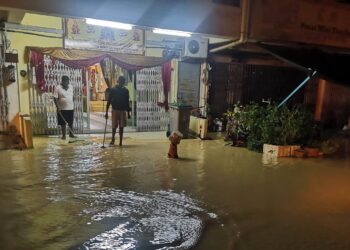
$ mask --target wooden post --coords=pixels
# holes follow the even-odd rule
[[[317,97],[316,102],[315,113],[314,117],[315,121],[321,121],[323,107],[324,101],[325,92],[326,84],[326,80],[322,79],[319,79],[318,86]]]
[[[27,148],[33,148],[33,138],[32,125],[30,117],[22,117],[23,134],[22,137]]]

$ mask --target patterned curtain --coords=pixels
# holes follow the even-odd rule
[[[162,89],[163,98],[158,98],[155,103],[159,108],[163,108],[168,112],[168,94],[170,89],[171,79],[171,58],[163,58],[149,57],[138,55],[122,54],[83,50],[69,50],[61,48],[48,48],[26,47],[26,58],[30,64],[35,70],[35,79],[37,86],[41,92],[49,92],[45,79],[44,72],[44,56],[49,56],[53,61],[56,60],[68,67],[72,69],[83,69],[82,82],[85,87],[85,91],[87,91],[86,81],[84,72],[87,67],[100,63],[103,75],[108,86],[105,92],[105,100],[108,100],[109,89],[114,86],[119,75],[130,76],[129,72],[135,72],[147,68],[151,68],[159,66],[161,75],[160,84],[163,84]],[[152,70],[147,73],[154,73]],[[160,99],[164,99],[162,103]]]
[[[144,68],[148,68],[162,65],[164,63],[170,60],[172,58],[166,58],[148,57],[139,55],[121,54],[109,52],[109,53],[104,52],[81,50],[71,50],[60,48],[48,48],[26,47],[26,59],[31,63],[31,67],[35,67],[35,72],[37,83],[41,91],[46,91],[45,88],[43,61],[44,55],[50,56],[51,58],[56,59],[67,66],[74,69],[81,69],[86,68],[95,64],[100,63],[103,71],[104,76],[109,87],[113,86],[113,84],[115,73],[115,69],[114,65],[117,65],[121,68],[128,71],[136,71]],[[124,76],[128,76],[127,72]]]

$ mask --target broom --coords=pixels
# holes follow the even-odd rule
[[[73,130],[68,126],[69,133],[70,132],[73,136],[75,138],[70,138],[68,142],[69,143],[74,143],[80,141],[84,141],[83,139],[79,139],[76,135],[75,136]],[[60,110],[58,109],[57,111],[63,121],[68,125],[68,123],[65,119]]]
[[[62,114],[59,108],[59,104],[54,101],[54,95],[53,97],[52,93],[43,93],[43,97],[46,105],[52,105],[52,102],[55,103],[57,110],[57,112],[62,119],[65,123],[65,124],[69,124],[68,123]],[[72,143],[80,141],[85,141],[85,140],[77,138],[74,134],[73,130],[68,126],[68,129],[70,133],[74,136],[75,136],[75,139],[70,139],[68,143]]]

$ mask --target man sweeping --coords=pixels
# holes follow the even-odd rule
[[[54,100],[57,110],[57,119],[58,123],[61,127],[62,135],[61,139],[65,140],[66,138],[66,124],[68,124],[69,128],[69,135],[70,139],[75,137],[73,133],[72,134],[73,126],[74,109],[73,94],[73,88],[69,83],[69,77],[64,75],[61,80],[61,84],[57,86],[54,92]]]
[[[126,119],[126,111],[128,114],[128,118],[130,118],[129,95],[129,91],[124,87],[126,79],[122,76],[120,76],[117,81],[118,85],[110,89],[106,109],[105,118],[108,119],[108,114],[109,106],[112,105],[112,139],[110,145],[115,145],[115,138],[116,130],[119,126],[119,146],[122,146],[123,134],[123,130],[126,125],[127,120]]]

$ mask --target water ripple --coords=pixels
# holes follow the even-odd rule
[[[155,191],[148,194],[112,189],[95,194],[89,209],[85,209],[83,213],[91,216],[92,223],[97,223],[108,224],[109,229],[83,243],[79,249],[133,249],[137,248],[148,249],[188,249],[194,246],[198,241],[202,232],[206,221],[217,217],[208,213],[201,207],[199,202],[185,195],[169,191]]]

